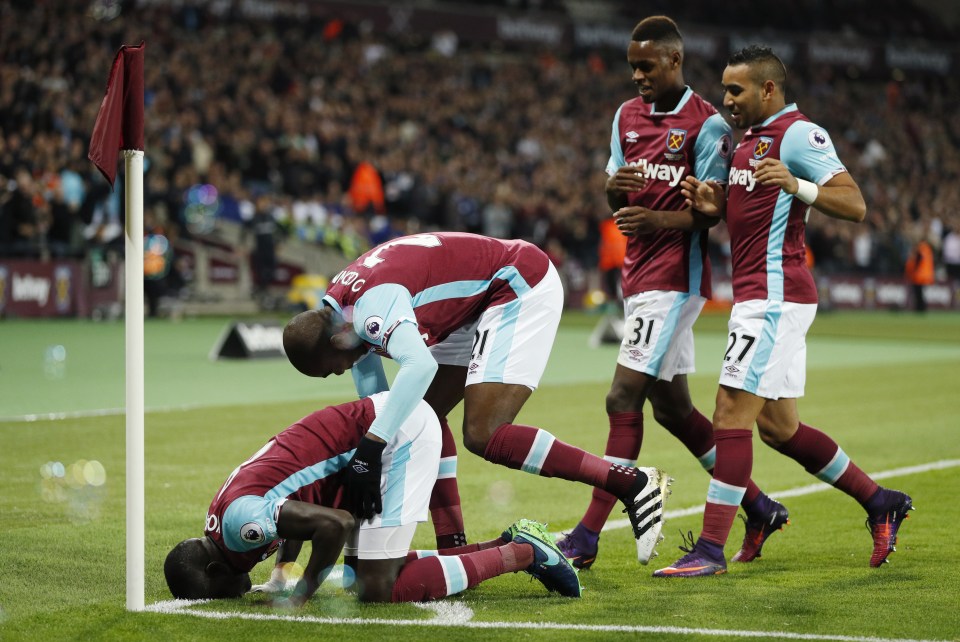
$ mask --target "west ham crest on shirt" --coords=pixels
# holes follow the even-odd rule
[[[669,129],[667,136],[666,143],[667,150],[672,153],[678,153],[684,146],[687,134],[687,130],[679,129]]]
[[[673,128],[668,131],[666,138],[666,145],[667,151],[664,155],[667,160],[674,161],[679,161],[683,160],[683,154],[680,153],[685,144],[688,130]]]
[[[764,157],[770,150],[774,141],[773,137],[761,136],[755,145],[753,153],[754,159],[758,160]]]

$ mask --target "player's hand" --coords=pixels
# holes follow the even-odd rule
[[[725,202],[723,186],[715,181],[701,181],[693,176],[688,176],[680,182],[681,192],[685,199],[686,205],[707,216],[720,216],[723,212],[723,206]]]
[[[607,179],[606,188],[608,192],[630,193],[639,191],[646,185],[647,181],[638,167],[632,165],[628,165],[619,168],[616,173]]]
[[[282,570],[281,566],[276,566],[272,571],[270,579],[264,584],[253,585],[249,592],[254,593],[276,594],[285,591],[287,583]]]
[[[381,459],[386,443],[366,436],[361,439],[353,456],[346,466],[346,494],[350,506],[355,515],[362,519],[369,519],[382,511],[382,500],[380,492],[380,483],[382,466]]]
[[[272,578],[263,584],[253,585],[249,592],[252,593],[259,593],[274,594],[283,592],[286,588],[286,581],[281,579],[279,581]]]
[[[631,206],[619,209],[613,214],[617,227],[624,235],[629,236],[648,234],[660,228],[660,216],[658,212],[642,207]]]
[[[773,184],[778,186],[784,191],[789,194],[796,194],[799,187],[798,181],[790,172],[784,164],[778,159],[764,158],[758,163],[754,172],[754,179],[761,185],[768,185]]]

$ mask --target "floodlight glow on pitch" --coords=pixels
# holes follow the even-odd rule
[[[41,499],[45,502],[64,505],[68,519],[76,523],[88,522],[99,518],[105,494],[106,472],[105,467],[98,461],[80,459],[68,465],[58,461],[49,461],[39,467],[40,480],[39,489]]]
[[[509,481],[499,480],[494,482],[489,486],[488,493],[488,500],[493,504],[500,507],[506,507],[510,505],[513,500],[514,494],[514,487]]]

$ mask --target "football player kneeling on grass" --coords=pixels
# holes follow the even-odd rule
[[[282,431],[232,472],[216,494],[207,513],[204,536],[180,541],[167,556],[163,570],[170,590],[176,599],[236,598],[251,590],[250,569],[273,554],[283,540],[289,552],[280,562],[296,556],[303,541],[310,541],[313,549],[302,576],[288,597],[289,604],[300,606],[313,595],[343,551],[347,565],[355,569],[357,598],[366,602],[402,602],[438,599],[464,590],[494,576],[524,570],[538,579],[548,590],[570,597],[580,597],[581,589],[576,571],[561,553],[543,524],[523,519],[506,529],[500,539],[437,551],[408,551],[418,522],[426,521],[430,496],[439,468],[441,440],[438,418],[425,402],[420,403],[391,441],[385,444],[381,455],[365,463],[353,455],[386,400],[388,393],[381,393],[313,413]],[[373,479],[381,488],[382,506],[364,506],[356,487]],[[285,588],[276,569],[270,582],[256,589],[271,592]],[[347,470],[348,461],[364,470]]]

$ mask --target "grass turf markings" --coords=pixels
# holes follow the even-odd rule
[[[450,600],[414,605],[435,614],[432,619],[343,618],[275,613],[257,613],[196,610],[192,608],[209,602],[209,600],[166,600],[147,606],[145,611],[163,614],[184,615],[217,620],[233,619],[355,626],[372,625],[445,627],[477,629],[517,629],[612,633],[626,633],[664,635],[728,637],[845,642],[939,642],[931,639],[889,638],[870,636],[858,636],[736,629],[718,629],[666,626],[630,625],[588,625],[552,622],[473,622],[473,610],[461,602]],[[870,475],[874,480],[879,480],[959,467],[960,460],[941,460],[928,463],[877,472]],[[803,496],[833,489],[829,484],[817,483],[785,490],[771,495],[780,498]],[[703,512],[703,504],[686,508],[665,511],[664,519],[695,515]],[[629,519],[608,522],[603,531],[629,527]]]

